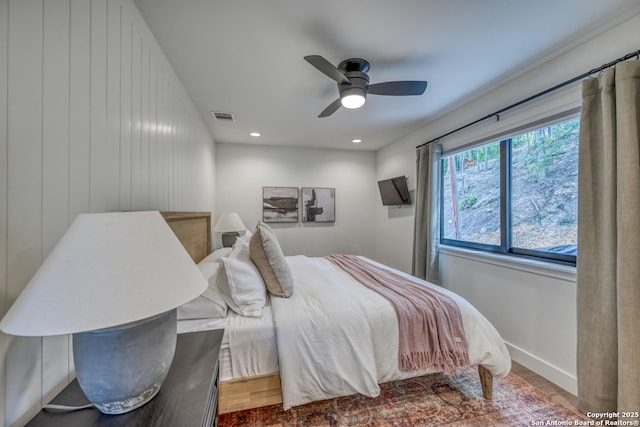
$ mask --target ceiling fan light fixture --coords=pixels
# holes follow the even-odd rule
[[[311,65],[337,83],[340,96],[323,110],[318,117],[322,118],[330,116],[342,106],[349,109],[355,109],[363,106],[368,94],[376,95],[399,96],[422,95],[427,87],[427,81],[390,81],[369,85],[369,62],[360,58],[352,58],[342,61],[337,67],[319,55],[310,55],[303,58]]]
[[[361,107],[365,104],[366,95],[365,91],[361,88],[356,87],[353,87],[342,90],[341,103],[345,108],[352,109],[356,109]]]

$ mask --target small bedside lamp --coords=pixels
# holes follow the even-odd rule
[[[73,334],[73,353],[78,381],[87,398],[102,412],[108,414],[121,414],[142,406],[156,395],[171,365],[176,343],[176,307],[193,299],[204,292],[208,283],[159,212],[126,212],[79,215],[0,322],[0,329],[8,334],[26,336],[41,336]]]
[[[247,230],[245,226],[237,213],[233,212],[234,213],[224,213],[218,220],[214,227],[213,231],[221,233],[222,242],[224,247],[231,247],[234,243],[236,238],[239,237],[239,232]]]

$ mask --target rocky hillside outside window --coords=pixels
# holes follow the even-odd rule
[[[502,253],[535,257],[571,264],[575,264],[577,254],[579,116],[548,124],[463,151],[442,155],[441,222],[441,243],[456,246]]]

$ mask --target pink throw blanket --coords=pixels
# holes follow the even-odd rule
[[[397,314],[399,326],[399,370],[404,371],[434,369],[452,374],[457,367],[469,365],[467,345],[459,307],[454,300],[406,277],[372,264],[360,258],[350,255],[332,255],[327,258],[368,288],[377,292],[388,300],[393,306]]]

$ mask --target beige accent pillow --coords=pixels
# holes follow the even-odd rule
[[[270,227],[263,222],[259,222],[250,240],[249,249],[250,258],[256,266],[261,275],[270,294],[279,297],[289,298],[293,292],[293,279],[291,270],[275,235]]]

